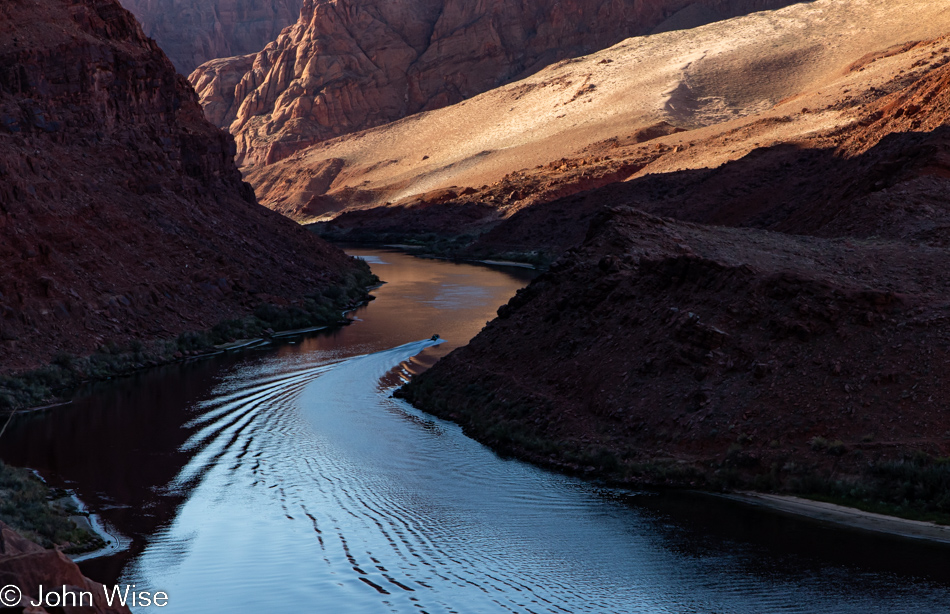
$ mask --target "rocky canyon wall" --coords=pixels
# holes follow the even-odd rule
[[[793,4],[793,0],[657,0],[633,2],[610,0],[606,2],[537,0],[520,3],[497,1],[471,3],[458,0],[304,0],[299,21],[255,56],[216,61],[199,67],[190,77],[215,124],[229,128],[237,140],[239,165],[256,166],[273,163],[309,145],[355,131],[391,122],[415,113],[452,104],[534,72],[551,63],[596,51],[633,35],[645,34],[658,27],[673,27]]]
[[[67,354],[78,355],[136,340],[176,337],[179,333],[207,328],[224,318],[244,316],[261,303],[290,304],[308,293],[343,282],[354,261],[291,222],[259,205],[233,162],[234,140],[206,120],[193,90],[117,0],[9,0],[0,4],[0,347],[0,373],[35,367]]]
[[[268,43],[276,39],[283,28],[294,23],[299,15],[302,0],[122,0],[123,5],[135,14],[147,35],[155,39],[180,72],[187,75],[199,65],[209,60],[258,52]]]

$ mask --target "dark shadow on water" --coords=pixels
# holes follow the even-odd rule
[[[83,563],[84,572],[109,584],[154,552],[152,573],[182,564],[201,540],[193,531],[217,529],[226,535],[232,528],[215,513],[231,513],[231,522],[257,523],[238,506],[214,507],[219,496],[253,494],[281,511],[279,523],[291,523],[304,512],[323,523],[319,549],[305,550],[294,525],[270,523],[245,546],[244,555],[268,544],[267,533],[285,540],[280,546],[317,554],[337,545],[357,559],[389,546],[382,533],[368,537],[363,551],[349,550],[344,539],[364,539],[359,523],[337,527],[325,516],[329,502],[341,500],[339,518],[362,518],[367,508],[381,512],[366,522],[372,532],[375,519],[418,530],[418,539],[404,538],[406,547],[431,546],[430,535],[446,546],[447,565],[435,569],[482,581],[488,571],[517,573],[518,588],[505,593],[515,602],[528,581],[543,598],[550,590],[577,605],[590,595],[574,595],[574,584],[597,576],[592,588],[601,599],[611,599],[641,575],[651,596],[680,606],[698,599],[720,604],[745,603],[747,609],[786,596],[772,593],[774,585],[792,585],[832,592],[840,605],[855,595],[822,578],[828,574],[846,584],[869,576],[891,600],[905,581],[941,600],[950,581],[944,566],[947,550],[838,530],[694,494],[633,495],[599,490],[590,484],[509,461],[493,462],[492,455],[451,426],[392,401],[384,412],[373,412],[380,391],[398,383],[399,374],[421,371],[446,352],[468,341],[525,280],[470,265],[417,261],[400,254],[374,250],[374,269],[388,283],[377,290],[378,300],[353,314],[360,320],[348,327],[293,340],[280,346],[159,369],[83,390],[71,406],[18,418],[0,452],[6,462],[35,468],[54,485],[71,487],[103,519],[133,540],[129,552]],[[222,448],[243,459],[247,482],[255,476],[255,457],[244,458],[238,435],[244,415],[259,419],[244,439],[269,443],[256,451],[270,472],[258,483],[234,487],[226,464],[218,466],[217,484],[169,490],[188,463],[207,451],[197,466],[212,466]],[[380,369],[381,374],[403,360],[376,388],[362,389],[360,365],[380,360],[370,355],[354,369],[319,370],[333,362],[426,340],[437,332],[447,341],[407,360],[403,354]],[[297,409],[289,389],[297,386],[309,406],[309,424],[321,424],[326,446],[305,431],[281,430]],[[247,557],[245,574],[227,567],[218,579],[244,585],[257,572],[283,572],[302,561],[281,559],[262,570],[260,559]],[[210,423],[190,425],[206,400],[227,407],[231,393],[241,397]],[[183,444],[204,425],[216,429],[208,447],[183,450]],[[203,552],[242,554],[240,547],[205,538]],[[202,522],[174,529],[175,522],[189,507]],[[350,573],[345,558],[336,556],[326,569]],[[323,469],[296,464],[310,454],[322,459]],[[415,575],[415,559],[391,556],[390,563],[403,564]],[[461,583],[446,582],[442,594],[456,598]],[[258,408],[250,399],[269,394],[273,404]],[[377,601],[353,612],[381,611]],[[488,550],[470,551],[470,543],[485,544]],[[322,399],[339,399],[320,412]],[[285,595],[283,605],[301,605]],[[483,290],[460,291],[468,284]],[[363,560],[362,570],[377,573]]]
[[[761,554],[750,559],[749,572],[772,577],[782,575],[812,575],[830,567],[840,567],[862,572],[871,572],[950,585],[950,545],[897,537],[854,529],[757,507],[699,492],[665,491],[632,496],[614,495],[638,510],[646,510],[657,518],[669,521],[663,531],[671,549],[686,556],[699,557],[711,550],[732,549],[737,552],[752,550]]]
[[[196,416],[195,405],[212,397],[225,375],[233,369],[255,361],[279,358],[307,360],[313,353],[334,359],[369,353],[440,334],[446,342],[427,349],[411,362],[410,373],[420,372],[457,346],[464,345],[511,295],[537,274],[527,270],[459,264],[413,258],[398,250],[356,248],[356,253],[369,253],[374,271],[387,283],[372,292],[379,299],[349,314],[358,320],[349,326],[282,340],[279,344],[189,362],[173,364],[80,388],[70,405],[16,416],[4,436],[0,456],[8,464],[36,469],[52,486],[72,489],[89,508],[131,541],[130,549],[112,556],[84,561],[80,566],[88,575],[106,583],[115,582],[128,562],[142,552],[148,539],[174,519],[179,507],[189,497],[190,485],[167,493],[166,488],[193,455],[180,449],[196,428],[185,426]]]

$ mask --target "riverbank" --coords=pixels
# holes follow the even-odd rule
[[[21,535],[45,548],[60,547],[66,554],[80,554],[100,550],[106,547],[109,540],[103,538],[87,519],[87,523],[77,522],[78,517],[86,518],[82,508],[69,493],[55,491],[36,475],[27,469],[12,467],[0,461],[0,520],[10,526]],[[80,524],[90,525],[85,527]]]
[[[491,243],[483,244],[482,240],[487,231],[483,229],[465,234],[458,234],[450,228],[442,228],[437,231],[415,230],[383,230],[377,231],[361,229],[337,230],[335,226],[338,222],[338,218],[330,221],[307,224],[306,228],[321,238],[337,246],[361,246],[371,248],[379,247],[400,249],[417,256],[459,262],[530,268],[543,270],[568,246],[559,244],[555,246],[545,245],[523,245],[513,244],[495,245]],[[347,221],[352,213],[347,213],[343,215]],[[362,214],[358,210],[354,215]]]
[[[949,331],[944,296],[932,283],[950,261],[950,251],[895,242],[808,238],[756,230],[703,226],[655,217],[624,207],[605,212],[592,224],[585,244],[567,254],[497,311],[497,316],[470,342],[412,380],[398,393],[420,409],[461,424],[469,435],[500,452],[558,470],[619,485],[694,488],[715,491],[749,490],[814,497],[922,520],[950,517],[950,451],[946,437],[950,421],[938,406],[948,375],[931,366],[950,359],[946,346],[937,341]]]
[[[456,411],[444,412],[430,404],[419,407],[427,412],[460,424],[467,435],[483,443],[502,456],[515,458],[552,471],[619,488],[652,488],[690,490],[704,496],[715,497],[847,528],[950,545],[950,515],[940,504],[943,500],[941,487],[950,469],[946,460],[918,456],[912,459],[882,463],[865,471],[832,479],[822,467],[801,464],[795,476],[784,476],[780,482],[778,472],[756,475],[736,465],[737,453],[723,463],[710,459],[667,458],[635,461],[622,458],[623,451],[603,445],[586,445],[577,441],[558,441],[540,438],[511,421],[492,423]],[[411,385],[396,391],[394,396],[416,402]],[[750,488],[779,489],[773,492],[746,490]]]
[[[348,276],[345,284],[331,287],[304,297],[298,304],[280,305],[265,303],[258,305],[252,313],[242,318],[223,320],[210,329],[184,332],[175,338],[135,340],[123,346],[112,343],[103,344],[97,352],[82,357],[60,352],[48,366],[22,372],[0,374],[0,415],[56,405],[78,387],[88,383],[129,375],[152,368],[177,362],[204,358],[228,351],[251,347],[267,340],[324,328],[348,324],[345,314],[372,299],[367,291],[380,282],[364,263]]]
[[[486,258],[477,259],[458,256],[451,256],[437,255],[427,252],[424,245],[398,244],[384,244],[383,247],[403,250],[415,256],[423,258],[427,258],[472,264],[479,264],[491,266],[503,266],[528,269],[533,270],[538,270],[542,268],[540,264],[512,259]],[[376,246],[372,243],[366,245]]]
[[[349,323],[346,313],[368,303],[373,298],[365,291],[380,281],[373,275],[359,284],[340,289],[338,297],[328,309],[314,309],[304,313],[269,306],[243,321],[222,323],[210,331],[182,335],[173,343],[161,341],[128,350],[60,361],[46,368],[0,379],[0,400],[12,405],[12,412],[4,417],[0,438],[15,414],[40,411],[68,405],[69,401],[51,402],[88,383],[125,376],[169,364],[203,359],[229,352],[240,351]],[[86,510],[81,501],[72,493],[50,489],[42,480],[27,469],[7,466],[0,462],[0,519],[24,536],[46,548],[59,547],[75,561],[114,554],[128,545],[128,541]],[[236,330],[264,333],[261,337],[220,342],[223,335]],[[322,320],[323,325],[300,327],[300,323],[311,323]],[[30,406],[29,400],[41,399],[42,404]],[[61,386],[53,389],[53,382]]]
[[[84,576],[74,560],[69,559],[60,548],[47,548],[21,534],[0,520],[0,583],[4,583],[3,605],[20,611],[45,612],[81,611],[108,614],[126,614],[131,611],[120,602],[112,604],[107,596],[106,587]],[[43,592],[44,583],[47,587],[62,587],[61,592]],[[39,608],[26,606],[24,604],[41,604]],[[82,607],[71,607],[75,603]]]
[[[908,519],[871,512],[826,502],[787,495],[743,491],[732,493],[703,493],[710,495],[773,511],[859,530],[950,545],[950,526],[939,525],[934,523]]]

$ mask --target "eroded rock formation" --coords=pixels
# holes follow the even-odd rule
[[[283,28],[294,23],[299,15],[302,0],[121,0],[123,5],[135,14],[147,35],[155,39],[181,73],[187,75],[199,65],[210,60],[258,52],[267,44],[276,39]]]
[[[215,105],[211,115],[222,128],[228,126],[237,139],[239,164],[249,166],[271,164],[306,146],[347,133],[387,123],[418,112],[446,106],[534,72],[554,62],[598,50],[633,35],[644,34],[689,5],[705,6],[707,18],[719,18],[791,4],[793,0],[655,0],[631,3],[614,0],[607,2],[535,0],[525,3],[502,2],[473,3],[456,0],[304,0],[299,22],[254,57],[252,68],[247,72],[248,57],[202,66],[189,77],[203,99]]]
[[[837,84],[822,83],[822,94],[805,93],[763,113],[719,126],[667,135],[652,132],[644,142],[626,134],[586,147],[577,157],[511,173],[495,183],[477,188],[436,190],[386,206],[349,211],[322,225],[323,231],[341,240],[367,240],[374,236],[394,243],[433,234],[460,239],[454,253],[471,257],[539,255],[548,260],[583,240],[590,217],[606,206],[632,206],[647,212],[699,223],[750,227],[826,237],[879,237],[944,246],[950,244],[950,213],[945,204],[950,196],[950,128],[950,39],[944,37],[880,50],[847,67]]]
[[[123,344],[135,339],[173,338],[181,332],[207,328],[224,318],[242,316],[262,302],[289,304],[307,294],[343,281],[354,262],[287,219],[258,205],[234,164],[232,138],[206,121],[192,88],[116,0],[13,0],[0,4],[0,210],[0,371],[40,366],[60,354],[84,354],[104,344]]]
[[[302,222],[326,220],[342,212],[390,203],[422,212],[411,202],[443,198],[447,192],[481,192],[468,198],[494,207],[497,217],[509,217],[518,208],[635,175],[717,166],[775,142],[788,142],[852,122],[857,108],[892,91],[895,83],[925,71],[934,61],[923,49],[900,50],[910,41],[930,40],[950,32],[950,14],[928,0],[905,0],[869,5],[863,0],[818,0],[726,20],[692,30],[629,38],[594,54],[551,65],[528,77],[458,103],[310,146],[273,164],[245,168],[245,179],[253,185],[261,203]],[[216,118],[227,111],[228,105],[219,92],[205,100]],[[886,56],[851,70],[870,51]],[[379,216],[389,218],[395,211],[380,209]],[[703,146],[684,150],[687,143]]]

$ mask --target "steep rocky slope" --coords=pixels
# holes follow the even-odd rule
[[[879,3],[868,0],[818,1],[716,23],[686,32],[672,32],[631,39],[589,56],[555,64],[527,78],[444,109],[414,115],[401,121],[315,145],[273,164],[244,169],[263,204],[303,221],[331,217],[341,210],[394,203],[401,206],[430,192],[517,186],[525,175],[548,196],[564,196],[564,189],[595,187],[603,176],[617,182],[634,174],[716,166],[769,143],[785,142],[853,121],[852,105],[880,96],[899,70],[918,74],[923,66],[896,66],[897,58],[884,58],[852,72],[847,68],[867,54],[911,41],[932,39],[950,31],[950,10],[943,4],[917,0]],[[503,194],[501,216],[507,217],[524,204],[537,203],[539,190],[511,188]],[[704,157],[691,157],[676,147],[741,130],[745,131],[704,150]],[[661,146],[662,159],[643,149]],[[646,147],[631,147],[648,140]]]
[[[950,262],[950,250],[898,242],[796,237],[759,230],[709,227],[663,219],[622,207],[597,214],[583,245],[572,250],[508,303],[469,345],[454,352],[402,389],[402,394],[424,410],[461,422],[474,436],[534,461],[620,480],[703,484],[740,483],[762,487],[788,486],[809,476],[861,476],[868,467],[923,453],[944,458],[950,451],[950,416],[943,410],[950,358],[950,295],[944,273]]]
[[[330,286],[345,284],[357,268],[353,261],[288,220],[258,205],[233,162],[233,139],[206,121],[192,88],[116,0],[10,0],[0,7],[0,214],[0,373],[39,366],[60,355],[86,354],[100,346],[116,347],[133,341],[174,337],[182,332],[208,328],[222,319],[244,316],[263,303],[288,305]]]
[[[878,86],[846,88],[845,100],[832,98],[826,108],[812,106],[808,113],[764,119],[707,138],[689,139],[669,149],[658,143],[651,151],[635,153],[627,162],[639,161],[642,167],[626,181],[518,208],[517,212],[473,242],[470,252],[545,249],[552,255],[582,241],[586,221],[601,208],[623,204],[653,213],[706,224],[755,227],[790,233],[827,237],[884,238],[941,246],[950,245],[950,220],[946,206],[950,191],[950,115],[950,41],[947,37],[890,50],[886,55],[894,78]],[[806,117],[835,113],[839,125],[786,141],[769,135]],[[716,159],[725,148],[748,154],[714,168],[702,168],[703,160]],[[851,68],[850,74],[858,74],[870,67],[862,63]],[[580,222],[573,225],[557,224],[567,218]],[[594,175],[599,163],[587,166]]]
[[[460,235],[454,252],[470,255],[541,252],[550,257],[582,240],[589,217],[601,207],[627,203],[643,210],[697,222],[749,226],[824,236],[876,236],[937,241],[944,223],[941,203],[947,189],[941,178],[946,162],[946,123],[950,40],[941,38],[884,49],[842,70],[835,79],[760,114],[691,131],[671,133],[669,124],[593,144],[576,156],[506,175],[500,180],[479,188],[438,190],[409,198],[390,206],[347,212],[322,227],[325,233],[352,239],[376,236],[393,241],[415,237]]]
[[[452,0],[305,0],[298,23],[253,58],[253,67],[247,71],[248,58],[220,61],[201,67],[189,77],[203,99],[216,105],[211,117],[223,127],[229,126],[238,143],[238,162],[243,166],[262,166],[278,161],[309,145],[344,134],[384,124],[418,112],[443,107],[533,73],[554,62],[601,49],[633,35],[644,34],[689,6],[708,8],[681,22],[692,25],[701,14],[704,19],[716,19],[791,4],[791,0],[651,0],[636,3],[538,0],[520,3],[496,1],[475,3]]]
[[[491,206],[478,221],[463,213],[472,204],[458,203],[459,212],[446,216],[447,209],[411,207],[419,213],[430,211],[429,218],[414,225],[433,233],[436,222],[447,232],[466,219],[470,230],[480,223],[491,228],[455,251],[474,257],[507,253],[524,254],[534,252],[552,257],[583,240],[587,222],[598,211],[608,206],[626,205],[657,214],[707,224],[754,227],[790,233],[825,237],[884,238],[940,246],[950,245],[950,213],[946,205],[950,196],[950,130],[945,117],[950,88],[947,84],[950,67],[944,64],[950,55],[940,54],[935,68],[909,86],[883,96],[857,114],[852,125],[788,142],[758,148],[741,158],[713,169],[672,170],[649,175],[641,171],[630,180],[524,206],[502,222],[491,216]],[[404,239],[408,214],[392,215],[390,219],[367,210],[345,215],[329,225],[344,236],[367,236],[375,230]],[[734,133],[720,140],[693,142],[683,151],[695,159],[710,149],[736,144]],[[640,159],[646,169],[678,154],[653,152]],[[946,49],[948,41],[938,40],[919,49]],[[508,183],[507,190],[524,189],[513,176]],[[463,198],[476,200],[486,195],[476,192]],[[916,119],[906,118],[908,108]]]
[[[283,28],[294,23],[300,15],[301,0],[121,0],[123,5],[135,14],[147,35],[155,40],[182,74],[188,74],[201,64],[210,60],[255,53],[277,38]]]
[[[882,48],[847,67],[841,81],[823,85],[824,97],[797,98],[799,113],[658,138],[656,143],[611,149],[643,164],[628,180],[524,207],[476,239],[470,248],[551,247],[564,253],[542,276],[509,302],[473,341],[416,378],[400,393],[419,407],[457,421],[481,440],[539,463],[620,481],[789,490],[832,497],[901,514],[950,513],[945,459],[950,452],[950,415],[945,411],[946,365],[950,359],[950,287],[943,272],[950,263],[950,38]],[[537,179],[542,170],[508,176],[508,188]],[[704,169],[725,150],[743,152],[739,159]],[[808,134],[793,127],[816,116],[827,119]],[[370,210],[346,215],[371,222]]]

